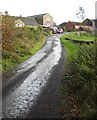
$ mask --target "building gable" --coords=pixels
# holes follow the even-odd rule
[[[53,17],[48,13],[46,13],[43,17],[43,25],[49,27],[49,26],[53,26]]]
[[[92,21],[90,19],[86,19],[83,21],[83,25],[90,26],[92,26]]]
[[[75,27],[74,23],[69,21],[65,26],[68,31],[74,30],[75,28]]]
[[[16,27],[21,27],[25,26],[25,23],[20,19],[16,19],[18,20],[15,20]]]

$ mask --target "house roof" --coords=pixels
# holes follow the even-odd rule
[[[31,26],[35,25],[39,25],[35,19],[34,17],[27,17],[25,20],[26,25],[33,25]]]
[[[43,20],[42,19],[44,15],[48,14],[50,13],[43,13],[45,14],[41,14],[32,16],[22,17],[23,16],[18,17],[15,17],[16,21],[18,19],[22,20],[26,25],[36,26],[35,25],[37,26],[40,25],[43,25]]]
[[[36,17],[34,18],[38,17],[42,17],[47,14],[48,14],[50,13],[43,13],[45,14],[41,14],[30,16],[31,17]],[[52,15],[50,15],[50,16],[51,16]]]
[[[70,22],[74,24],[75,25],[79,25],[81,23],[78,22],[71,21],[67,22],[64,22],[59,25],[60,26],[64,26],[68,23]]]
[[[89,19],[87,18],[83,21],[88,20],[91,22],[95,22],[97,20],[95,19]]]
[[[21,17],[15,17],[16,20],[20,19],[21,20],[26,24],[24,25],[37,26],[39,25],[35,19],[34,17],[23,17],[19,16]]]
[[[41,17],[45,15],[46,14],[48,13],[43,13],[45,14],[41,14],[30,16],[31,17]]]
[[[59,26],[64,26],[68,23],[66,22],[64,22],[58,25]]]
[[[79,25],[80,23],[79,22],[69,21],[71,22],[75,25]]]
[[[88,19],[93,23],[94,23],[95,28],[97,29],[97,19]]]
[[[95,19],[88,19],[92,22],[95,22]]]
[[[95,26],[96,28],[97,24],[97,20],[95,19],[90,19],[86,18],[83,22],[84,25],[93,26]]]
[[[49,14],[47,13],[43,13],[45,14],[40,14],[32,16],[28,16],[30,17],[34,17],[38,24],[43,25],[43,20],[42,20],[44,15]]]
[[[37,23],[41,25],[43,24],[43,23],[42,19],[45,14],[38,14],[40,15],[29,16],[27,17],[31,17],[34,18]]]

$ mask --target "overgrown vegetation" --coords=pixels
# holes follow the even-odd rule
[[[72,61],[69,62],[66,67],[66,72],[64,77],[62,81],[61,82],[61,91],[62,95],[60,101],[60,113],[61,117],[66,118],[79,118],[86,119],[88,118],[93,119],[97,119],[97,113],[96,98],[97,94],[96,90],[97,86],[97,65],[96,61],[97,61],[95,56],[97,56],[96,54],[97,54],[95,45],[86,45],[86,44],[81,46],[77,49],[73,52],[71,51],[73,50],[75,45],[71,43],[70,42],[69,40],[68,44],[69,42],[68,46],[66,41],[68,41],[64,39],[65,36],[61,38],[62,44],[64,44],[65,48],[71,52],[73,53],[69,55],[74,57],[72,57]],[[67,54],[69,53],[67,50]],[[75,56],[76,53],[76,58]]]
[[[8,16],[10,15],[4,15],[6,16],[2,16],[2,71],[5,71],[9,69],[19,63],[25,60],[36,53],[43,45],[45,41],[45,36],[50,34],[51,33],[46,31],[41,27],[39,26],[38,28],[28,27],[27,26],[23,27],[15,27],[15,22],[14,17]]]

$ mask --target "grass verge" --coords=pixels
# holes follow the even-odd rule
[[[63,44],[65,49],[67,53],[67,59],[68,63],[72,62],[73,58],[77,58],[77,54],[79,47],[79,45],[71,42],[71,41],[65,39],[65,36],[67,35],[61,37],[61,43]]]
[[[10,52],[10,53],[7,51],[4,52],[4,56],[7,57],[3,60],[2,61],[2,67],[1,67],[3,72],[4,72],[12,68],[18,64],[24,61],[32,56],[38,51],[41,49],[45,42],[45,39],[44,39],[40,41],[38,41],[33,43],[33,47],[30,46],[29,48],[21,48],[21,47],[19,44],[18,47],[19,52],[13,51],[15,52]]]
[[[65,37],[66,38],[72,39],[73,40],[86,41],[94,41],[95,40],[95,36],[94,33],[84,32],[71,32],[70,34],[66,34]]]

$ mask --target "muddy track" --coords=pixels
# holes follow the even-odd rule
[[[2,112],[3,118],[22,118],[58,118],[59,116],[58,107],[60,95],[59,93],[60,81],[61,80],[64,73],[64,65],[66,61],[66,54],[60,43],[60,39],[59,38],[63,35],[54,35],[56,36],[52,36],[47,39],[46,43],[42,49],[29,59],[19,65],[14,69],[8,73],[4,76],[4,80],[8,80],[9,81],[5,84],[3,84],[3,100],[2,98],[3,107]]]
[[[51,75],[48,81],[48,84],[47,85],[43,90],[37,101],[37,102],[30,111],[27,116],[27,118],[59,118],[59,108],[60,92],[60,82],[63,77],[65,72],[64,65],[66,61],[66,52],[64,51],[64,47],[62,51],[62,56],[60,60],[58,65],[56,66],[55,66],[54,70]]]

